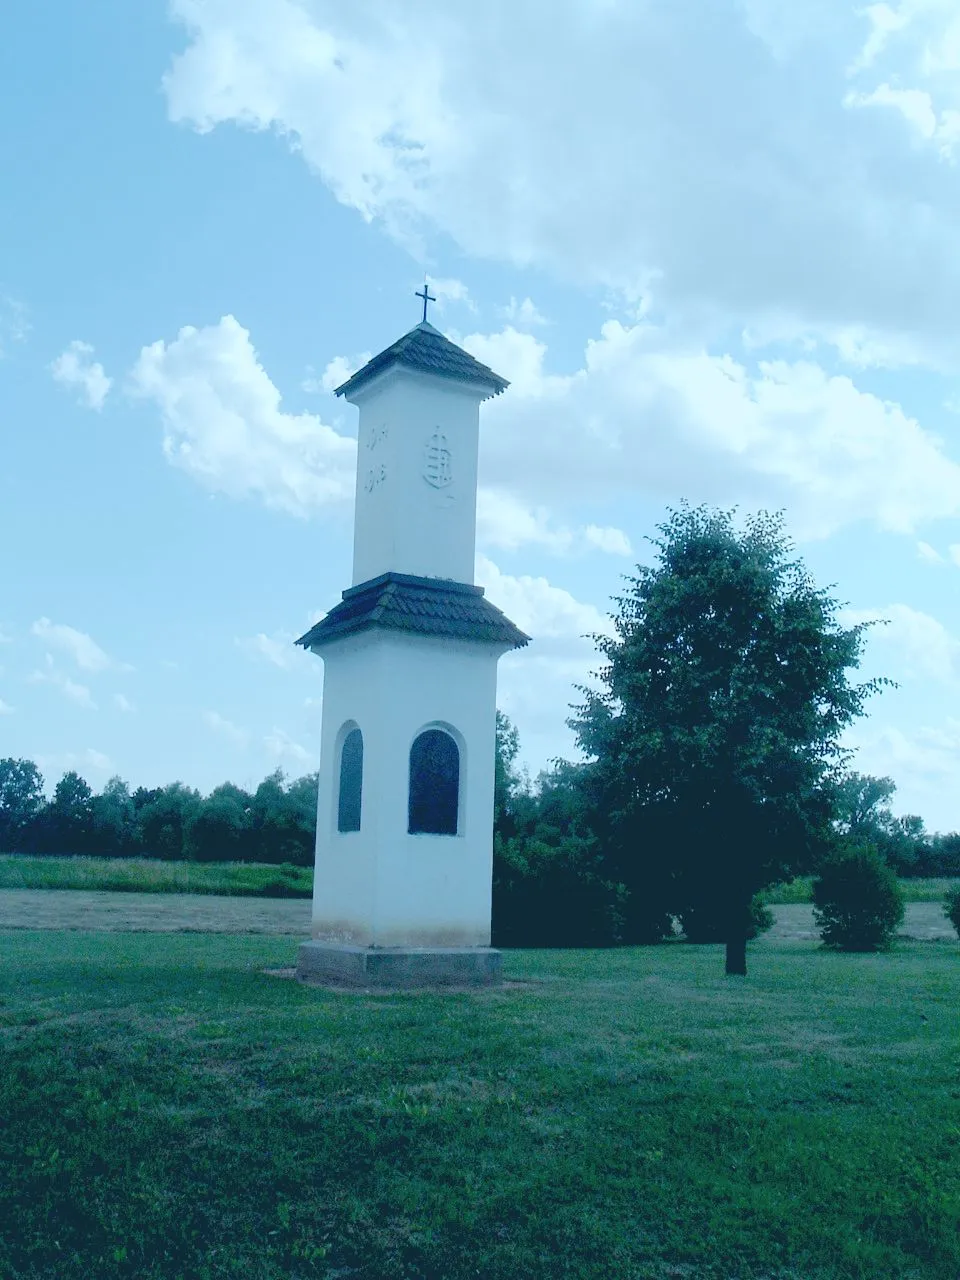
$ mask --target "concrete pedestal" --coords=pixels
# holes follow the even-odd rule
[[[443,986],[486,986],[499,984],[501,980],[501,952],[487,947],[465,948],[369,948],[311,940],[300,946],[296,971],[298,979],[391,989]]]

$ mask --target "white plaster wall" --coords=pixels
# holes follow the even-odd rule
[[[322,647],[325,670],[312,933],[316,938],[368,946],[484,946],[490,943],[496,688],[496,665],[505,647],[373,631]],[[407,833],[409,750],[415,735],[425,728],[450,726],[460,742],[460,819],[456,837]],[[336,832],[338,786],[337,737],[345,721],[355,721],[364,736],[364,766],[360,833]]]
[[[358,391],[351,401],[360,407],[354,543],[353,586],[389,571],[473,582],[475,551],[479,406],[482,389],[395,366]],[[451,482],[436,488],[424,478],[427,444],[437,428],[444,434],[451,457]]]

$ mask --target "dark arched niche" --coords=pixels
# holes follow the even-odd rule
[[[340,758],[338,810],[338,832],[355,832],[360,830],[363,762],[363,743],[362,734],[359,728],[354,728],[347,733],[342,744]]]
[[[460,771],[460,753],[457,743],[449,733],[439,729],[428,729],[417,736],[410,749],[408,828],[409,833],[456,835],[458,830]]]

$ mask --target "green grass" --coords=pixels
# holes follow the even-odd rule
[[[18,855],[0,855],[0,889],[58,889],[285,897],[311,897],[313,869],[285,864],[167,862],[143,858],[61,857],[40,857]]]
[[[70,889],[230,895],[309,897],[312,891],[312,868],[262,864],[170,862],[143,858],[52,857],[0,854],[0,889]],[[900,883],[905,902],[942,902],[955,879],[902,879]],[[803,877],[771,889],[762,896],[770,904],[812,903],[812,877]]]
[[[899,882],[905,902],[942,902],[950,888],[957,883],[957,878],[901,878]],[[812,892],[813,877],[800,877],[790,882],[773,887],[762,895],[767,904],[776,905],[806,903],[813,903]]]
[[[228,936],[17,932],[0,937],[0,1277],[70,1280],[107,1277],[320,1277],[356,1280],[664,1280],[668,1277],[789,1280],[955,1280],[960,1271],[960,1082],[958,1067],[960,960],[956,944],[910,943],[881,956],[837,956],[806,942],[752,944],[749,979],[723,979],[721,948],[678,945],[601,952],[517,952],[506,955],[507,975],[523,985],[473,994],[351,995],[304,988],[260,971],[294,962],[289,940]]]

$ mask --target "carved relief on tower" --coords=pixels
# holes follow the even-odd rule
[[[364,484],[364,488],[367,493],[372,493],[382,485],[385,481],[387,473],[385,464],[381,463],[367,468]]]
[[[443,489],[451,484],[453,477],[452,473],[451,454],[446,436],[437,426],[425,444],[422,475],[424,480],[435,489]]]
[[[365,448],[369,452],[373,452],[382,449],[388,438],[389,430],[386,424],[379,424],[371,427],[367,435]]]
[[[372,493],[383,485],[387,477],[387,471],[384,453],[388,437],[388,427],[384,424],[378,424],[370,428],[365,441],[366,469],[363,487],[366,493]]]

